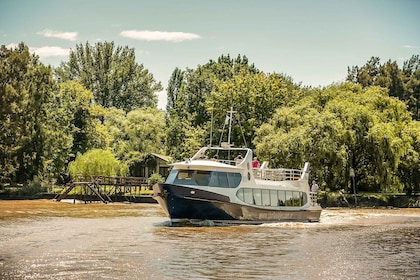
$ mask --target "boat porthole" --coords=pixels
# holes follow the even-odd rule
[[[193,190],[189,192],[191,193],[190,194],[194,195],[195,193],[195,191]]]

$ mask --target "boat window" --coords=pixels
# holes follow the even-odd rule
[[[291,191],[286,191],[286,206],[294,206],[293,203],[293,192]]]
[[[293,205],[296,206],[301,206],[300,193],[298,192],[293,192]]]
[[[173,183],[174,181],[177,176],[178,172],[178,170],[172,169],[166,180],[166,183]]]
[[[278,191],[278,206],[286,206],[286,192],[284,191]]]
[[[301,193],[301,205],[305,205],[307,202],[307,194],[305,193]]]
[[[261,190],[262,194],[262,205],[265,206],[271,206],[270,197],[270,190],[267,189],[263,189]]]
[[[278,203],[278,198],[277,191],[275,190],[270,190],[270,205],[273,206],[281,206]]]
[[[295,207],[299,207],[305,205],[308,201],[306,193],[302,192],[290,191],[276,190],[262,189],[246,188],[242,188],[238,190],[237,195],[238,199],[248,204],[260,206],[270,206],[275,207],[282,206]]]
[[[235,188],[241,183],[242,177],[240,173],[227,173],[228,175],[229,185],[231,188]]]
[[[251,204],[255,204],[255,202],[253,198],[253,196],[252,189],[250,188],[246,188],[242,189],[243,191],[244,196],[244,200],[242,200],[246,203]]]
[[[167,179],[165,183],[171,184],[190,185],[209,186],[213,187],[236,188],[240,184],[242,177],[240,173],[231,173],[214,171],[192,170],[172,170]]]
[[[243,189],[239,189],[237,193],[237,197],[242,201],[245,201],[244,196],[244,189],[242,188]]]
[[[255,200],[254,204],[257,205],[261,206],[262,204],[262,202],[261,189],[253,189],[253,192],[254,202]]]

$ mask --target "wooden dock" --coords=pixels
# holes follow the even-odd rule
[[[115,202],[119,201],[136,202],[142,201],[145,202],[154,202],[154,201],[151,195],[141,195],[141,192],[148,189],[147,179],[143,177],[130,177],[108,176],[90,176],[89,180],[87,180],[82,176],[78,176],[75,182],[71,181],[64,187],[63,191],[55,196],[53,200],[60,201],[66,198],[71,198],[88,202],[99,201],[105,203]]]

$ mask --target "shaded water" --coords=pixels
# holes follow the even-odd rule
[[[420,209],[367,210],[363,209],[331,209],[323,211],[320,223],[280,223],[255,226],[179,227],[169,227],[167,219],[157,204],[73,204],[40,200],[36,201],[0,201],[0,279],[305,279],[420,279]]]

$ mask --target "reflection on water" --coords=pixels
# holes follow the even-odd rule
[[[320,223],[280,223],[255,226],[228,226],[170,227],[167,219],[157,204],[74,204],[40,200],[36,201],[0,201],[0,279],[240,279],[420,279],[420,209],[369,210],[363,209],[332,209],[323,211]]]

